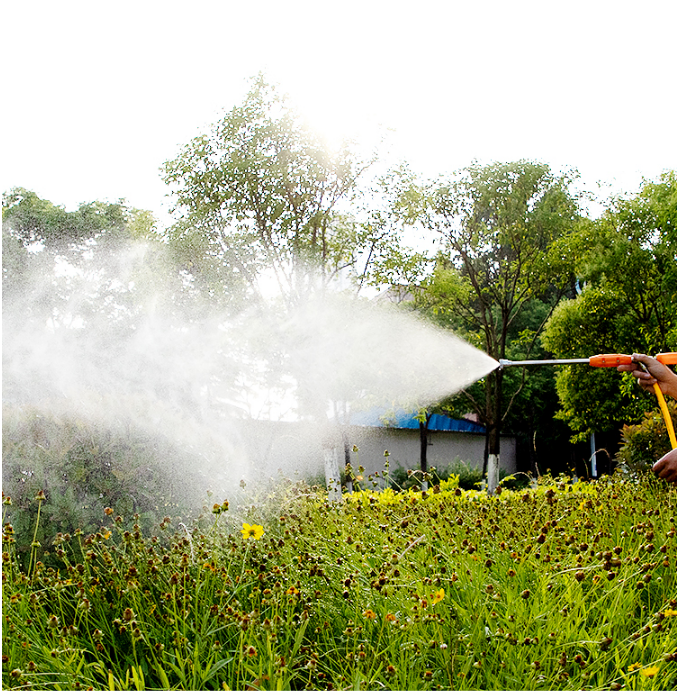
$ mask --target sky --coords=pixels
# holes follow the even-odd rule
[[[676,169],[681,154],[677,95],[680,78],[679,25],[681,12],[673,0],[613,1],[450,0],[313,2],[306,0],[192,0],[120,0],[110,3],[75,0],[6,2],[2,11],[3,106],[1,113],[0,186],[4,192],[18,185],[72,211],[82,202],[125,199],[133,207],[151,210],[162,220],[168,219],[168,191],[160,176],[160,166],[177,155],[182,147],[245,98],[250,79],[259,72],[278,85],[309,123],[333,142],[348,134],[373,144],[390,128],[385,148],[391,161],[405,160],[426,177],[449,173],[472,163],[531,159],[549,164],[555,170],[577,168],[589,190],[611,193],[635,193],[643,177],[651,180],[667,169]]]

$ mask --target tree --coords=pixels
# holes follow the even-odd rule
[[[24,188],[15,188],[3,195],[3,313],[7,321],[15,313],[22,324],[35,318],[40,324],[48,320],[55,324],[72,322],[76,312],[81,322],[100,313],[105,306],[128,304],[129,310],[135,303],[130,284],[121,282],[125,251],[133,242],[160,243],[160,238],[155,233],[155,221],[150,212],[130,208],[123,199],[115,203],[95,202],[82,204],[72,213]],[[108,311],[108,321],[115,321],[127,312],[122,311],[117,314]]]
[[[344,355],[334,368],[326,367],[324,381],[312,365],[314,355],[302,360],[300,345],[319,344],[322,338],[335,342],[343,329],[349,338],[353,329],[340,327],[358,317],[338,304],[330,289],[355,289],[356,300],[366,285],[378,285],[401,264],[419,266],[420,261],[403,252],[400,233],[405,221],[395,210],[410,198],[411,178],[405,172],[391,173],[376,180],[373,191],[359,182],[373,160],[359,157],[348,142],[334,153],[306,125],[284,97],[260,75],[253,82],[243,103],[233,108],[207,132],[185,146],[178,157],[165,163],[164,180],[171,188],[179,221],[167,232],[170,248],[188,281],[187,291],[202,294],[215,306],[224,306],[235,316],[241,312],[263,317],[264,332],[253,349],[260,363],[275,366],[263,373],[262,390],[271,390],[287,382],[296,389],[298,416],[323,418],[332,400],[343,433],[350,402],[358,397],[359,384],[348,376],[352,371],[343,367]],[[321,306],[338,319],[334,326],[322,319]],[[274,302],[266,296],[265,285],[276,289]]]
[[[571,231],[579,217],[577,199],[568,191],[575,174],[553,174],[547,165],[525,161],[482,166],[474,164],[447,180],[435,182],[429,193],[429,205],[424,224],[441,235],[445,248],[431,279],[422,289],[420,300],[437,312],[449,314],[455,328],[497,360],[507,358],[509,350],[531,354],[543,324],[555,304],[569,285],[570,275],[561,256],[555,252],[555,242]],[[467,390],[467,398],[488,430],[489,492],[497,486],[501,427],[524,383],[525,376],[496,370],[486,378],[481,394],[476,388]],[[547,314],[535,317],[531,325],[519,326],[523,312],[540,299],[546,304]],[[519,380],[514,389],[505,389],[514,379]]]
[[[577,297],[563,301],[554,312],[543,334],[543,345],[559,357],[586,357],[594,354],[619,352],[652,354],[676,350],[677,182],[674,172],[666,172],[656,181],[644,181],[639,192],[630,198],[615,198],[599,220],[583,224],[569,239],[576,273],[583,287]],[[579,367],[566,367],[561,371],[557,383],[561,406],[558,415],[573,429],[575,441],[585,440],[591,432],[610,432],[627,423],[639,422],[653,401],[637,388],[633,379],[626,375],[620,376],[612,370],[591,370]]]
[[[357,212],[357,221],[352,245],[358,260],[351,270],[355,280],[358,295],[365,286],[387,289],[391,288],[392,295],[399,303],[412,294],[412,289],[423,280],[433,262],[427,253],[414,250],[404,240],[419,228],[426,209],[426,200],[423,183],[405,161],[395,168],[376,178],[368,196],[369,200]]]
[[[316,288],[323,286],[342,268],[352,263],[352,248],[348,248],[348,218],[341,214],[340,204],[351,197],[359,177],[370,163],[358,160],[347,144],[334,154],[305,125],[283,96],[258,75],[242,104],[235,107],[207,133],[194,138],[175,159],[164,163],[164,181],[171,187],[180,219],[168,232],[171,245],[195,284],[219,296],[261,298],[260,283],[265,274],[274,283],[287,304],[293,304]]]
[[[149,335],[156,316],[170,317],[173,293],[167,291],[173,279],[162,242],[155,229],[155,220],[149,212],[129,208],[122,199],[116,203],[95,202],[82,204],[71,212],[24,189],[16,188],[3,196],[3,325],[6,331],[3,343],[3,395],[6,400],[32,401],[36,398],[73,396],[80,385],[94,395],[118,379],[140,386],[142,380],[130,374],[133,364],[139,369],[147,362],[146,378],[152,374],[152,345],[144,343],[145,330]],[[167,342],[173,327],[172,322],[160,330]],[[161,388],[167,374],[160,374],[156,387]]]

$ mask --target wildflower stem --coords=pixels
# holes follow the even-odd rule
[[[33,574],[34,565],[34,561],[36,560],[37,537],[40,520],[40,516],[42,504],[42,500],[38,500],[38,507],[33,537],[31,545],[31,551],[28,574],[31,578]]]

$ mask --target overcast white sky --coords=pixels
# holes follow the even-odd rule
[[[332,138],[357,129],[370,138],[378,125],[394,128],[391,154],[429,176],[467,166],[475,158],[483,163],[529,158],[549,163],[553,168],[576,167],[592,189],[598,179],[621,191],[636,191],[642,177],[655,178],[665,169],[676,168],[680,154],[678,96],[680,77],[680,3],[669,0],[606,0],[540,1],[450,0],[313,2],[302,0],[191,0],[119,0],[115,2],[26,0],[5,3],[2,15],[3,93],[0,188],[21,186],[71,210],[83,201],[127,199],[131,205],[163,214],[166,190],[158,168],[184,144],[244,98],[249,78],[262,70],[313,123]]]

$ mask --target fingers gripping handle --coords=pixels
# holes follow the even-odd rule
[[[672,448],[677,448],[677,439],[670,414],[659,384],[655,382],[653,386],[666,426]],[[677,365],[677,353],[675,352],[657,354],[655,358],[661,363],[667,365]],[[645,370],[647,371],[646,367],[642,365]]]

